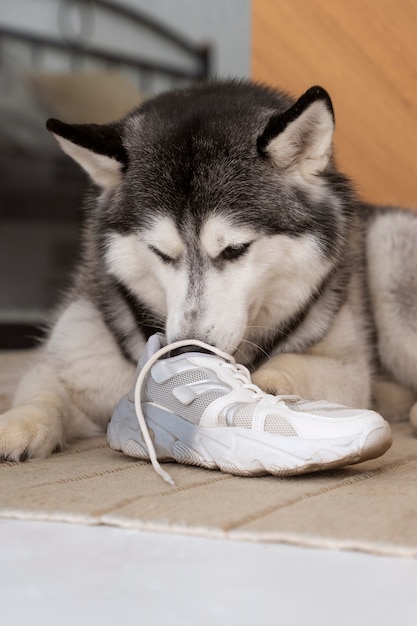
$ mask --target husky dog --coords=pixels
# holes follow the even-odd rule
[[[72,438],[90,436],[104,430],[116,403],[134,381],[135,367],[149,335],[163,330],[169,341],[195,337],[232,354],[253,371],[253,381],[268,392],[326,400],[356,407],[369,407],[373,400],[373,381],[379,369],[409,389],[410,407],[417,387],[417,218],[412,212],[361,205],[346,177],[337,170],[332,153],[334,118],[331,100],[324,89],[314,86],[297,100],[263,86],[244,82],[216,82],[156,96],[118,122],[106,125],[71,125],[52,119],[46,125],[64,151],[85,169],[93,183],[86,199],[81,259],[68,292],[34,364],[19,385],[13,407],[0,418],[0,457],[10,461],[47,456]]]

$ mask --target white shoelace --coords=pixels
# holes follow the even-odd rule
[[[241,381],[243,387],[253,392],[253,399],[262,399],[264,395],[263,391],[251,382],[249,372],[245,366],[236,363],[235,359],[230,355],[210,345],[198,340],[181,340],[170,344],[161,348],[150,357],[145,364],[139,374],[135,385],[134,394],[134,399],[135,409],[139,425],[149,454],[150,460],[155,471],[168,483],[172,485],[175,484],[170,474],[162,468],[157,458],[155,450],[142,409],[141,400],[141,392],[143,384],[148,373],[152,367],[160,358],[173,350],[188,346],[197,346],[209,351],[224,359],[227,362],[221,365],[232,370],[235,378]]]

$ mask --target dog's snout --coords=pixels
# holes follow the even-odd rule
[[[196,321],[198,316],[198,312],[197,309],[193,308],[188,310],[184,313],[184,318],[187,323],[192,323]]]

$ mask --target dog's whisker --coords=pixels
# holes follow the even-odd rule
[[[163,332],[165,329],[165,320],[158,316],[149,314],[144,317],[144,323],[146,324],[150,324],[154,325],[157,329]]]
[[[275,330],[274,327],[270,326],[260,325],[248,325],[247,328],[248,330],[255,329],[261,329],[269,331],[273,331]]]
[[[271,358],[269,354],[259,345],[253,342],[246,339],[242,339],[242,343],[246,343],[254,347],[261,352],[269,359]]]
[[[241,353],[240,354],[242,355],[243,359],[243,361],[249,365],[250,370],[252,370],[252,372],[255,368],[253,361],[247,358],[243,351],[241,349],[237,348],[235,352],[235,354]]]

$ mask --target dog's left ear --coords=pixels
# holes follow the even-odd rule
[[[97,185],[104,189],[113,189],[121,180],[128,163],[128,156],[122,142],[122,128],[120,123],[102,125],[92,124],[67,124],[52,118],[47,121],[46,126],[58,142],[63,151],[79,163]]]
[[[258,151],[263,155],[268,155],[279,169],[286,170],[299,170],[305,179],[310,179],[324,170],[329,162],[332,150],[332,140],[334,129],[334,114],[331,100],[328,94],[323,88],[317,86],[311,88],[297,100],[295,104],[282,114],[277,114],[272,116],[257,143]]]

